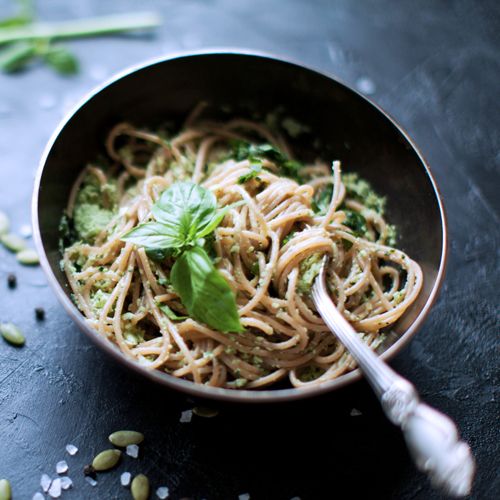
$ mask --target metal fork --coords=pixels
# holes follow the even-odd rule
[[[475,468],[475,463],[469,446],[459,438],[456,426],[448,416],[421,402],[417,392],[413,385],[394,371],[361,340],[355,330],[338,310],[328,294],[326,282],[326,266],[329,258],[325,256],[319,273],[312,288],[312,297],[317,310],[328,327],[346,348],[355,360],[377,396],[388,419],[402,429],[407,445],[417,467],[428,475],[433,485],[441,489],[448,495],[458,497],[468,495],[471,489]]]

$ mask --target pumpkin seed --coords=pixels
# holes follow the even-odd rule
[[[130,445],[138,445],[144,440],[144,436],[141,432],[126,430],[118,431],[111,434],[108,439],[114,445],[118,447],[126,447]]]
[[[18,262],[24,265],[38,265],[39,263],[39,259],[38,255],[36,251],[32,249],[25,249],[20,251],[19,251],[16,256]]]
[[[93,468],[97,471],[103,471],[111,469],[116,466],[120,459],[121,455],[121,451],[114,449],[109,449],[101,452],[94,458],[92,464]]]
[[[192,411],[196,415],[200,417],[209,418],[211,418],[217,416],[219,412],[218,410],[206,407],[194,407]]]
[[[131,484],[131,490],[132,496],[134,500],[147,500],[149,496],[150,488],[149,481],[147,477],[143,474],[138,474],[133,480]]]
[[[15,253],[16,253],[26,248],[26,244],[24,239],[17,235],[10,233],[1,236],[0,241],[7,249]]]
[[[10,222],[8,217],[5,213],[0,211],[0,235],[2,235],[8,233],[10,226]]]
[[[20,329],[15,325],[11,323],[4,323],[0,325],[0,332],[3,338],[8,342],[13,345],[17,346],[21,346],[25,344],[25,338]]]
[[[11,500],[12,496],[10,482],[6,479],[0,479],[0,500]]]

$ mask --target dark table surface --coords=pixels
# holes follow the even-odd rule
[[[430,163],[442,192],[449,219],[450,255],[445,286],[423,329],[391,365],[415,383],[426,401],[453,417],[476,455],[478,468],[472,499],[500,498],[499,459],[499,411],[498,222],[500,4],[495,1],[326,1],[256,0],[252,1],[57,0],[38,3],[40,16],[49,20],[150,8],[163,12],[165,22],[156,37],[120,37],[70,42],[82,62],[79,76],[60,78],[41,66],[15,76],[0,76],[0,209],[10,214],[15,231],[30,222],[30,198],[34,173],[44,144],[67,109],[83,94],[115,72],[147,58],[178,50],[214,46],[235,46],[266,50],[293,58],[330,73],[368,93],[406,128]],[[399,431],[385,420],[365,381],[320,399],[279,407],[224,408],[217,418],[179,423],[180,413],[194,405],[182,395],[166,392],[116,366],[79,333],[46,284],[42,270],[17,266],[14,257],[0,248],[0,321],[15,321],[26,333],[27,345],[19,350],[0,341],[0,477],[9,477],[16,499],[30,499],[39,486],[41,473],[55,474],[55,463],[66,457],[75,487],[62,495],[74,498],[127,498],[129,493],[119,485],[119,474],[126,470],[147,473],[154,487],[168,485],[172,498],[234,499],[246,492],[254,499],[390,498],[407,499],[441,498],[412,464]],[[117,471],[100,475],[96,488],[85,483],[81,468],[105,445],[108,433],[121,428],[139,429],[147,435],[140,459],[125,459]],[[18,289],[8,290],[6,276],[13,271],[18,275]],[[46,309],[46,321],[37,323],[33,312],[38,305]],[[70,458],[63,449],[68,442],[77,445],[80,453]],[[13,3],[0,0],[0,14],[7,14]],[[362,413],[351,417],[353,407]]]

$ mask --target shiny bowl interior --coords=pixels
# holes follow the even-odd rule
[[[387,217],[400,230],[399,246],[423,266],[424,286],[418,299],[397,324],[380,349],[383,357],[389,358],[406,345],[427,315],[443,277],[446,255],[446,222],[438,191],[428,167],[419,152],[401,128],[373,103],[335,79],[300,65],[262,54],[218,51],[176,55],[144,64],[123,72],[86,97],[64,120],[49,141],[39,167],[33,197],[33,217],[36,244],[41,257],[42,265],[59,300],[78,325],[98,346],[124,365],[158,383],[199,397],[242,402],[271,402],[298,399],[330,391],[360,377],[358,369],[334,380],[309,389],[277,388],[258,391],[218,389],[202,386],[155,371],[150,371],[122,355],[118,348],[87,326],[82,315],[70,299],[70,291],[64,274],[60,269],[58,222],[66,205],[71,185],[85,164],[103,153],[104,138],[111,127],[121,121],[150,126],[172,119],[183,119],[199,101],[207,101],[216,115],[226,110],[224,115],[215,116],[264,114],[282,106],[286,114],[311,127],[312,135],[291,145],[303,159],[319,155],[312,147],[312,136],[320,141],[319,156],[328,161],[340,159],[345,171],[355,171],[371,182],[376,190],[387,197]]]

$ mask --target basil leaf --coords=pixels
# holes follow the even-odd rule
[[[170,320],[175,321],[179,321],[183,320],[188,319],[188,316],[180,316],[175,313],[167,304],[163,303],[157,303],[157,305],[161,311],[165,313],[165,314]]]
[[[241,200],[218,210],[214,215],[209,223],[201,231],[197,232],[196,237],[197,239],[202,238],[213,232],[217,228],[224,218],[225,216],[231,208],[237,207],[245,204],[245,200]]]
[[[167,258],[172,256],[177,252],[171,248],[145,248],[146,253],[148,257],[152,260],[156,262],[163,262]]]
[[[317,192],[313,198],[311,205],[314,212],[320,215],[325,215],[331,203],[331,199],[333,194],[333,185],[328,185],[318,192]]]
[[[213,193],[196,184],[189,182],[180,182],[174,184],[169,188],[163,192],[159,199],[152,208],[152,212],[157,221],[161,223],[167,228],[170,234],[174,234],[186,245],[192,244],[212,221],[214,215],[216,211],[217,205],[216,199]]]
[[[224,332],[242,332],[243,328],[240,321],[233,292],[223,277],[213,265],[207,253],[201,247],[195,247],[185,251],[175,262],[171,272],[171,279],[173,287],[179,295],[183,304],[188,311],[189,315],[215,329]]]
[[[121,240],[133,243],[139,246],[145,247],[149,250],[160,249],[158,250],[171,249],[180,249],[183,245],[183,240],[180,239],[177,234],[172,231],[171,228],[163,224],[154,222],[147,222],[149,223],[142,224],[133,229],[121,237]]]

